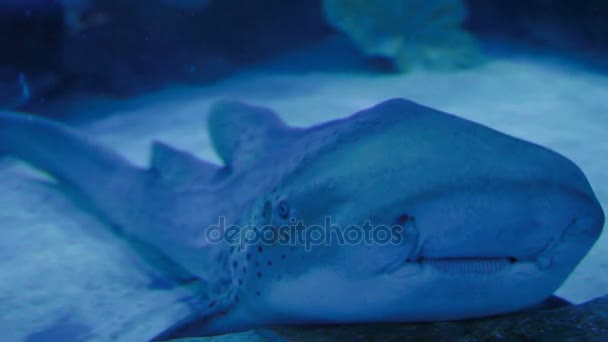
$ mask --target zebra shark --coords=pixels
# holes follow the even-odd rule
[[[373,322],[414,322],[455,320],[497,315],[530,308],[553,295],[602,234],[604,213],[583,172],[569,159],[546,148],[496,131],[490,128],[404,99],[391,99],[348,117],[306,128],[287,127],[272,110],[235,101],[221,101],[212,106],[208,118],[209,134],[223,165],[213,164],[160,142],[153,142],[150,167],[137,167],[123,157],[62,124],[25,114],[0,112],[0,150],[25,161],[49,174],[74,197],[84,202],[120,234],[170,260],[166,275],[197,283],[198,306],[186,317],[147,336],[156,339],[214,335],[277,325],[335,324]],[[371,239],[362,238],[369,230]]]

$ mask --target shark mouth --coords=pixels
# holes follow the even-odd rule
[[[458,274],[489,274],[496,273],[509,268],[519,263],[526,262],[526,260],[522,260],[512,257],[439,257],[431,258],[422,256],[415,259],[406,259],[391,265],[383,270],[382,273],[395,274],[403,276],[412,275],[420,271],[422,267],[429,267],[443,273]]]
[[[565,235],[570,231],[576,222],[574,219],[564,230],[545,245],[544,248],[537,253],[524,257],[431,257],[426,257],[422,255],[407,258],[405,262],[406,265],[428,266],[445,273],[458,273],[463,274],[470,273],[484,274],[495,273],[508,268],[516,264],[529,263],[535,264],[538,270],[544,270],[550,267],[552,263],[552,257],[565,239]]]
[[[406,214],[399,216],[396,223],[404,226],[404,230],[408,243],[405,249],[408,254],[405,258],[398,261],[382,270],[385,273],[399,274],[404,276],[417,273],[423,267],[428,267],[443,273],[460,274],[490,274],[499,272],[512,267],[518,264],[535,264],[540,271],[550,268],[552,256],[558,247],[564,241],[564,236],[572,227],[576,221],[574,220],[558,235],[551,240],[547,242],[539,252],[529,255],[519,257],[509,256],[460,256],[456,257],[442,256],[435,256],[431,257],[425,256],[420,241],[420,234],[413,223],[415,219]]]
[[[443,272],[450,273],[495,273],[508,267],[517,262],[517,259],[508,257],[503,257],[489,258],[485,257],[475,258],[428,258],[420,257],[416,262],[422,265],[427,265]]]

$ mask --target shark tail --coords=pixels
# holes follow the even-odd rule
[[[141,173],[139,169],[114,152],[88,139],[68,127],[52,121],[26,114],[0,111],[0,153],[5,153],[20,159],[50,175],[61,184],[96,204],[107,202],[104,198],[115,197],[120,184],[116,184],[116,176],[120,174],[122,179],[129,174],[135,175]]]

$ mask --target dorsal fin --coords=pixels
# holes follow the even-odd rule
[[[200,159],[188,152],[179,150],[162,142],[154,141],[152,144],[152,148],[150,165],[150,169],[159,174],[163,180],[168,181],[172,183],[187,184],[198,181],[211,181],[219,175],[220,167]]]
[[[292,138],[297,129],[286,126],[273,111],[266,108],[253,106],[235,101],[221,101],[211,106],[208,122],[210,136],[217,153],[226,166],[233,168],[243,168],[247,167],[264,156],[270,151],[283,146]]]

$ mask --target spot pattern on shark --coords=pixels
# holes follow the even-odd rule
[[[502,134],[487,127],[404,100],[392,99],[347,118],[303,129],[286,126],[268,109],[228,101],[215,104],[209,117],[210,136],[224,165],[214,165],[162,143],[154,143],[150,168],[140,169],[122,157],[65,126],[23,114],[0,113],[0,149],[52,175],[77,201],[83,201],[121,236],[127,237],[135,248],[168,279],[186,286],[189,314],[166,327],[147,333],[160,339],[219,334],[278,324],[310,324],[391,321],[395,322],[449,320],[493,315],[525,309],[542,301],[557,289],[595,242],[603,226],[604,214],[582,171],[565,157],[539,146]],[[224,217],[226,225],[279,227],[294,219],[308,226],[322,225],[328,215],[337,228],[366,223],[403,226],[406,238],[399,244],[318,245],[308,250],[302,245],[256,243],[237,246],[225,242],[209,243],[204,231]],[[118,340],[137,324],[135,317],[124,317],[123,330],[112,333]]]

